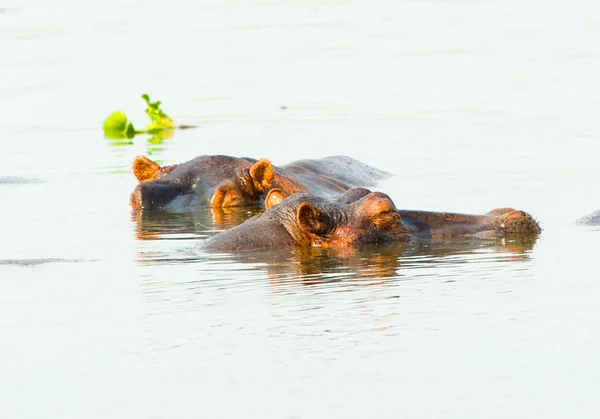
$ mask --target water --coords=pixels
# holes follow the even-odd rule
[[[0,416],[4,418],[189,418],[198,417],[317,418],[348,417],[415,418],[596,417],[600,407],[595,386],[600,378],[598,310],[599,228],[574,225],[575,219],[600,208],[596,183],[600,102],[600,20],[589,2],[560,3],[499,1],[299,2],[102,2],[93,4],[31,1],[5,4],[0,10],[0,142],[3,154],[0,176]],[[368,247],[342,253],[320,250],[214,255],[192,253],[193,244],[254,214],[249,209],[191,214],[132,214],[127,200],[136,183],[129,166],[138,153],[170,165],[206,153],[268,158],[276,164],[342,153],[396,174],[375,188],[389,194],[400,208],[480,213],[509,205],[533,213],[545,231],[531,244],[467,241]],[[160,101],[177,123],[198,125],[158,144],[137,136],[131,143],[105,140],[100,130],[104,117],[120,108],[140,128],[146,123],[142,92]]]

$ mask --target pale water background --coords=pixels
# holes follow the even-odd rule
[[[600,207],[598,167],[600,132],[600,17],[594,2],[490,1],[156,1],[49,2],[5,1],[0,8],[0,147],[0,418],[508,418],[597,418],[600,414],[600,305],[600,229],[575,225],[574,220]],[[247,214],[243,211],[177,215],[131,214],[127,199],[136,182],[128,167],[136,154],[147,154],[164,163],[178,163],[202,154],[267,157],[279,165],[300,158],[345,154],[396,174],[375,188],[391,195],[398,207],[480,213],[505,205],[531,211],[545,230],[532,248],[498,242],[469,242],[365,248],[344,255],[321,252],[279,252],[206,256],[191,252],[193,244]],[[141,94],[147,92],[178,122],[200,126],[153,145],[142,136],[125,145],[105,140],[100,129],[105,116],[120,108],[141,128],[146,122]]]

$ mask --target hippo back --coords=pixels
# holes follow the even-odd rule
[[[346,185],[346,189],[358,186],[374,186],[378,180],[391,177],[391,173],[378,169],[346,156],[330,156],[319,159],[310,159],[298,160],[282,167],[289,172],[298,175],[324,177],[331,178]]]
[[[579,225],[600,225],[600,210],[598,210],[586,216],[585,216],[575,222]]]

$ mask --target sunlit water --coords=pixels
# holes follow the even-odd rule
[[[600,18],[591,2],[421,1],[157,2],[15,2],[0,7],[0,141],[3,158],[0,172],[0,412],[1,418],[345,418],[349,417],[416,418],[596,417],[600,411],[599,310],[600,228],[574,225],[576,219],[600,208],[597,185],[600,123]],[[183,214],[131,214],[127,197],[136,184],[129,166],[136,154],[148,154],[159,162],[177,163],[201,154],[269,157],[275,164],[342,153],[396,174],[374,188],[388,193],[400,208],[480,213],[509,205],[531,212],[545,229],[535,244],[472,240],[366,247],[344,252],[319,250],[204,254],[192,251],[193,244],[254,214],[251,209]],[[143,135],[129,142],[105,140],[99,127],[113,110],[124,110],[138,128],[146,125],[142,92],[162,101],[165,109],[178,123],[199,125],[156,144]]]

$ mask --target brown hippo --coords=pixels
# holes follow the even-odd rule
[[[535,237],[541,232],[541,228],[535,219],[529,214],[523,211],[512,208],[497,208],[483,215],[407,210],[402,209],[398,210],[403,222],[420,237],[439,239],[453,238],[460,236],[485,237],[511,237],[522,236]]]
[[[279,167],[273,166],[269,160],[263,158],[259,160],[218,155],[201,156],[184,163],[163,167],[143,156],[137,156],[133,163],[133,171],[139,183],[130,197],[130,204],[135,209],[162,209],[172,211],[188,210],[203,207],[229,207],[262,204],[267,193],[273,188],[277,188],[287,195],[298,193],[310,193],[326,196],[337,195],[355,186],[368,186],[392,174],[376,169],[346,156],[333,156],[315,160],[301,160]]]
[[[282,193],[278,190],[272,191],[266,199],[267,211],[231,229],[213,236],[199,245],[199,250],[214,251],[229,251],[280,248],[289,246],[339,248],[366,243],[405,241],[416,238],[450,238],[464,236],[480,236],[499,237],[517,235],[538,235],[541,228],[528,213],[507,208],[494,210],[485,215],[477,215],[398,210],[391,199],[385,194],[358,188],[348,191],[336,199],[329,199],[310,194],[295,194],[280,200]]]

